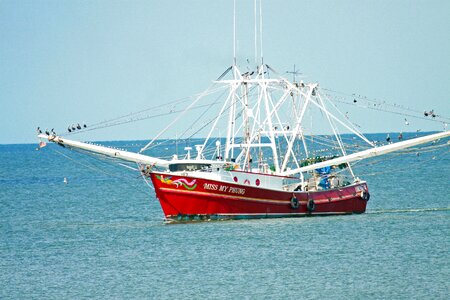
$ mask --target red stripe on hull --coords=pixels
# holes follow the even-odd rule
[[[367,186],[364,182],[336,189],[313,192],[289,192],[272,190],[205,179],[152,173],[151,178],[155,187],[156,195],[159,200],[164,213],[167,219],[175,219],[181,216],[211,216],[229,218],[258,217],[269,217],[315,215],[342,214],[361,213],[365,212],[367,201],[362,199],[361,192],[368,192]],[[299,202],[298,208],[292,208],[291,201],[294,195]],[[314,200],[314,210],[308,210],[307,205],[309,199]]]

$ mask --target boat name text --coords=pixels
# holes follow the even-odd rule
[[[203,186],[204,189],[207,190],[219,191],[222,192],[234,194],[238,194],[242,195],[245,194],[245,189],[241,188],[232,187],[224,185],[213,184],[209,183],[204,183]]]

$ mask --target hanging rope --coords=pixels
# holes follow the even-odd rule
[[[386,161],[391,160],[405,154],[414,153],[424,153],[433,152],[438,150],[444,147],[449,146],[449,144],[442,144],[440,145],[432,145],[427,147],[406,149],[403,151],[385,157],[377,160],[364,163],[358,165],[358,169],[359,168],[376,165]],[[373,176],[381,174],[392,173],[392,169],[388,171],[383,171],[371,173],[364,173],[364,176]],[[395,170],[396,174],[398,172],[410,171],[412,167],[408,167],[410,166],[402,168],[396,168]],[[429,160],[425,160],[419,164],[429,163]],[[449,151],[444,152],[442,156],[450,153],[450,149]],[[431,159],[432,160],[436,159],[434,155]]]
[[[98,167],[94,166],[91,164],[84,163],[78,160],[74,159],[58,150],[50,149],[54,152],[79,165],[92,170],[98,173],[100,173],[113,177],[124,179],[136,179],[136,177],[130,176],[119,175],[115,173],[108,172]],[[88,157],[96,159],[99,161],[101,161],[100,157],[93,156],[90,152],[89,154],[78,150],[72,150],[80,154],[84,154],[90,156]],[[122,166],[124,165],[122,164],[118,164]],[[129,166],[126,167],[130,168]]]
[[[406,117],[424,120],[446,124],[446,122],[450,122],[450,118],[440,115],[436,115],[432,118],[428,118],[423,115],[424,111],[419,111],[402,105],[391,103],[384,101],[380,102],[363,96],[352,94],[352,95],[328,89],[322,88],[322,90],[340,94],[355,99],[352,101],[346,101],[330,94],[325,94],[329,97],[333,99],[333,101],[341,103],[352,106],[373,110],[399,115]],[[387,106],[398,110],[400,111],[389,110],[382,107]],[[365,101],[369,104],[365,106],[360,104],[361,100]],[[408,111],[412,113],[406,113],[405,111]],[[356,101],[357,98],[359,101]],[[410,114],[415,113],[417,114]]]
[[[403,111],[409,111],[414,113],[423,114],[425,111],[420,111],[400,104],[392,103],[385,101],[381,101],[364,96],[353,94],[343,92],[330,89],[322,88],[323,90],[339,94],[348,97],[365,101],[372,103],[373,109],[376,109],[376,106],[389,106],[393,108],[402,110]],[[435,115],[435,118],[439,118],[443,120],[450,121],[450,118],[442,115]],[[354,105],[358,102],[348,103],[350,102],[340,101],[335,97],[331,95],[329,96],[333,97],[336,101],[348,104]],[[434,119],[426,118],[422,118],[428,120],[433,120],[438,122],[442,122]],[[406,116],[417,117],[416,115],[405,114]],[[384,111],[389,112],[391,111],[385,110],[381,110]],[[370,106],[366,108],[372,108]]]

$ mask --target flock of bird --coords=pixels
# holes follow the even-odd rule
[[[77,130],[81,130],[83,128],[87,128],[87,126],[85,123],[82,127],[78,122],[76,126],[74,125],[68,126],[68,132],[71,132]]]
[[[437,116],[434,112],[434,110],[432,110],[428,112],[426,111],[425,110],[424,115],[425,117],[432,116],[430,117],[435,118]]]
[[[53,128],[49,131],[47,128],[44,132],[45,134],[49,136],[50,135],[55,135],[56,137],[56,131],[55,133],[54,128]],[[40,130],[40,126],[39,128],[38,126],[36,130],[38,134],[42,134],[43,133],[41,129]]]
[[[69,125],[67,129],[69,133],[72,132],[76,132],[74,131],[79,130],[87,128],[87,126],[86,124],[80,125],[78,122],[77,125],[71,124],[73,125]],[[53,128],[49,131],[47,128],[44,132],[45,134],[49,136],[51,135],[56,136],[57,134],[54,130],[54,128]],[[38,126],[36,130],[38,134],[42,134],[43,132],[40,127],[39,128]]]

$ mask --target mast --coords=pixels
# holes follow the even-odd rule
[[[263,58],[263,42],[262,25],[262,21],[263,23],[262,16],[262,4],[261,0],[259,2],[259,7],[260,17],[259,22],[260,20],[260,47],[261,65],[265,64],[264,63]]]
[[[308,92],[301,112],[300,115],[296,121],[296,126],[293,131],[295,134],[292,135],[291,140],[288,141],[288,147],[285,158],[282,165],[281,170],[282,171],[284,171],[287,166],[289,159],[296,137],[296,133],[301,130],[301,127],[302,121],[311,98],[313,90],[317,87],[317,84],[313,84],[308,87],[310,87]],[[306,144],[304,141],[305,152],[307,151]]]
[[[272,118],[271,115],[272,115],[269,104],[269,97],[267,93],[267,84],[265,84],[264,83],[262,92],[263,94],[265,110],[266,110],[266,117],[268,122],[269,136],[272,151],[273,155],[273,161],[276,173],[280,172],[279,162],[277,149],[276,144],[276,140],[274,130],[274,126],[272,122]],[[262,70],[262,76],[264,76],[264,70]]]
[[[329,114],[326,114],[326,117],[335,136],[335,138],[340,148],[343,155],[344,156],[346,156],[347,155],[346,150],[342,142],[342,140],[338,132],[338,130],[332,121]],[[355,178],[355,176],[351,166],[349,162],[346,162],[347,166],[353,178]],[[319,94],[318,97],[318,98],[323,108],[325,108],[325,104]]]
[[[250,169],[250,136],[249,129],[250,131],[249,116],[249,101],[248,94],[249,90],[248,88],[248,84],[245,79],[249,79],[250,75],[246,75],[244,76],[243,87],[243,127],[243,132],[244,144],[247,145],[245,149],[244,158],[244,163],[243,167],[244,171],[246,167]]]
[[[236,66],[236,0],[234,0],[233,5],[233,66]]]

